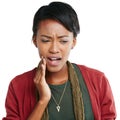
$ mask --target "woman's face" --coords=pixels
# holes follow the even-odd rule
[[[43,56],[46,60],[47,66],[47,70],[51,72],[56,72],[61,70],[66,64],[66,62],[68,59],[69,54],[71,49],[75,46],[76,40],[73,36],[73,33],[69,31],[62,25],[58,22],[54,20],[49,19],[41,21],[38,27],[37,35],[33,38],[34,43],[38,49],[40,57]]]

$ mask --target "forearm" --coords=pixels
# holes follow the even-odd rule
[[[33,111],[29,117],[28,120],[41,120],[41,119],[46,107],[47,107],[48,101],[44,101],[46,100],[42,101],[38,101],[38,102],[35,107]]]

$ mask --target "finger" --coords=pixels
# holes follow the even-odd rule
[[[34,79],[35,84],[36,83],[40,83],[39,82],[41,75],[41,60],[39,64],[40,65],[38,65]]]
[[[45,58],[41,57],[41,60],[38,66],[35,77],[34,81],[35,83],[39,83],[41,80],[45,78],[46,65],[46,61]]]
[[[42,68],[41,67],[42,62],[43,64],[43,56],[41,56],[41,59],[38,65],[38,69]]]
[[[46,61],[44,57],[42,60],[41,69],[42,78],[43,77],[45,77],[46,71]]]

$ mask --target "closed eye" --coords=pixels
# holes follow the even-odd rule
[[[64,44],[68,42],[68,40],[60,40],[60,43]]]
[[[47,39],[43,39],[40,41],[45,42],[49,42],[51,41]]]

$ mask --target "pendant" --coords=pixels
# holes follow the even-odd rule
[[[58,106],[60,105],[56,106],[57,111],[59,112],[60,110],[60,106]]]

